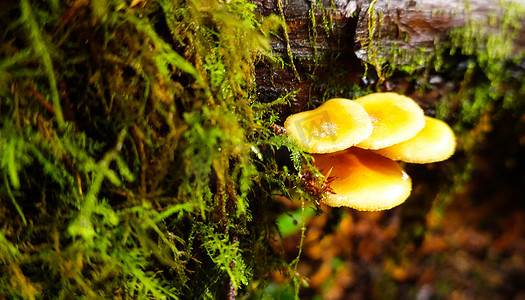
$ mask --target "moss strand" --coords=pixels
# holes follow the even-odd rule
[[[21,0],[20,4],[22,24],[25,26],[29,36],[34,53],[41,59],[48,81],[51,94],[51,101],[53,105],[57,122],[59,129],[63,129],[65,125],[57,87],[57,82],[54,71],[51,55],[40,29],[39,25],[32,12],[31,5],[28,0]]]

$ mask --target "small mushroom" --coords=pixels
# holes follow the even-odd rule
[[[353,100],[362,105],[370,117],[373,127],[373,133],[365,140],[355,146],[360,148],[373,150],[388,147],[414,137],[425,125],[424,112],[415,101],[410,98],[394,93],[389,92],[387,93],[375,93]]]
[[[359,104],[354,101],[347,99],[338,98],[326,101],[324,104],[314,110],[302,112],[289,116],[286,120],[284,124],[288,135],[293,138],[301,145],[306,147],[310,153],[330,153],[346,149],[366,139],[372,132],[372,123],[365,109]]]
[[[365,211],[376,211],[389,209],[398,205],[405,201],[411,193],[411,180],[407,173],[396,162],[367,150],[352,147],[352,148],[334,153],[314,155],[314,164],[319,170],[326,171],[331,170],[329,175],[335,178],[331,183],[330,187],[333,192],[325,195],[325,203],[330,206],[337,207],[344,206]]]
[[[410,163],[416,163],[420,164],[437,162],[445,160],[452,156],[455,151],[456,141],[454,133],[450,127],[443,121],[431,117],[425,116],[425,127],[411,139],[389,147],[374,151],[379,154],[394,160],[399,160]]]

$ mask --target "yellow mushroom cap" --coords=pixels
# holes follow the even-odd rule
[[[425,116],[425,127],[417,134],[413,138],[386,148],[377,150],[375,152],[391,159],[395,160],[399,160],[410,163],[431,163],[445,160],[452,156],[455,150],[456,142],[455,135],[451,128],[445,122],[431,117]]]
[[[417,134],[425,126],[424,112],[415,101],[410,98],[394,93],[375,93],[353,100],[362,105],[369,115],[374,128],[372,134],[365,140],[355,146],[365,149],[381,149],[401,142],[411,138]]]
[[[308,148],[310,153],[330,153],[346,149],[366,139],[372,132],[372,124],[368,115],[365,110],[360,104],[348,99],[337,98],[329,100],[319,107],[313,110],[302,112],[289,116],[284,123],[288,136],[296,139],[299,144]]]
[[[345,206],[364,211],[376,211],[389,209],[398,205],[405,201],[411,193],[411,180],[407,173],[396,162],[367,150],[352,147],[352,148],[335,153],[314,155],[314,165],[324,173],[330,172],[330,177],[335,177],[330,186],[335,194],[327,194],[325,200],[326,204],[334,207]]]

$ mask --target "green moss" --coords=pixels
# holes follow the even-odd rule
[[[383,11],[376,12],[376,6],[377,0],[370,1],[367,11],[368,40],[361,41],[361,48],[366,50],[368,64],[365,64],[365,71],[363,77],[367,78],[369,64],[373,67],[378,78],[377,85],[381,85],[389,76],[391,68],[388,67],[388,58],[380,53],[385,47],[382,42],[382,33],[381,29],[383,25]]]
[[[270,245],[271,234],[277,234],[279,206],[274,200],[276,194],[291,198],[289,188],[302,185],[296,171],[307,165],[309,157],[286,137],[275,134],[270,127],[279,120],[272,106],[288,103],[290,95],[266,104],[255,101],[254,62],[261,59],[277,60],[268,56],[270,31],[278,29],[273,16],[264,20],[255,15],[253,4],[240,0],[225,2],[213,0],[143,1],[132,7],[127,2],[116,0],[83,2],[26,0],[12,3],[0,14],[0,154],[0,208],[2,227],[0,231],[0,274],[0,294],[9,298],[97,299],[114,298],[221,298],[230,290],[248,296],[255,292],[251,286],[266,286],[269,271],[285,268],[297,291],[300,283],[292,268]],[[292,165],[288,167],[276,159],[274,153],[282,148],[290,153]],[[301,202],[316,201],[298,188]]]
[[[53,64],[51,58],[50,50],[44,39],[39,26],[32,11],[31,5],[28,0],[22,0],[20,3],[20,9],[21,15],[20,22],[24,24],[28,33],[32,50],[35,56],[40,59],[47,78],[51,95],[51,98],[59,128],[64,128],[64,119],[59,101],[59,97],[56,79],[53,68]]]
[[[493,103],[501,101],[504,108],[520,108],[516,100],[523,86],[523,82],[516,80],[513,65],[519,63],[525,54],[516,52],[514,43],[521,29],[520,14],[524,12],[524,7],[518,3],[503,6],[489,16],[488,20],[473,20],[469,19],[464,28],[459,28],[452,31],[450,43],[451,54],[460,53],[470,58],[463,85],[471,84],[477,88],[465,91],[461,107],[465,122],[471,124],[485,112]],[[478,75],[481,71],[482,76]]]
[[[313,59],[314,68],[317,66],[319,58],[318,56],[319,56],[317,49],[317,40],[318,36],[317,29],[317,24],[315,11],[316,11],[318,5],[317,1],[311,1],[310,4],[309,13],[309,17],[310,23],[308,27],[309,29],[309,34],[310,44],[313,52],[313,56],[312,61]],[[312,73],[313,76],[315,73],[315,68]],[[321,5],[323,4],[319,3]]]
[[[288,57],[290,61],[289,65],[291,68],[295,77],[298,81],[301,81],[301,78],[295,66],[294,62],[294,58],[291,50],[288,32],[288,30],[284,13],[283,4],[282,0],[277,0],[277,4],[281,18],[282,30],[286,45],[286,49]]]

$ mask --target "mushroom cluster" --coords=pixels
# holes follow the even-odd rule
[[[411,193],[411,178],[396,161],[421,164],[446,160],[454,153],[456,144],[454,133],[448,125],[442,121],[425,115],[423,111],[415,101],[405,96],[394,93],[375,93],[353,100],[339,98],[329,100],[314,110],[302,112],[289,116],[284,123],[288,136],[294,139],[301,145],[307,148],[314,158],[313,165],[324,173],[330,174],[331,178],[330,193],[325,194],[325,204],[335,207],[346,206],[359,210],[376,211],[389,209],[403,203]]]

